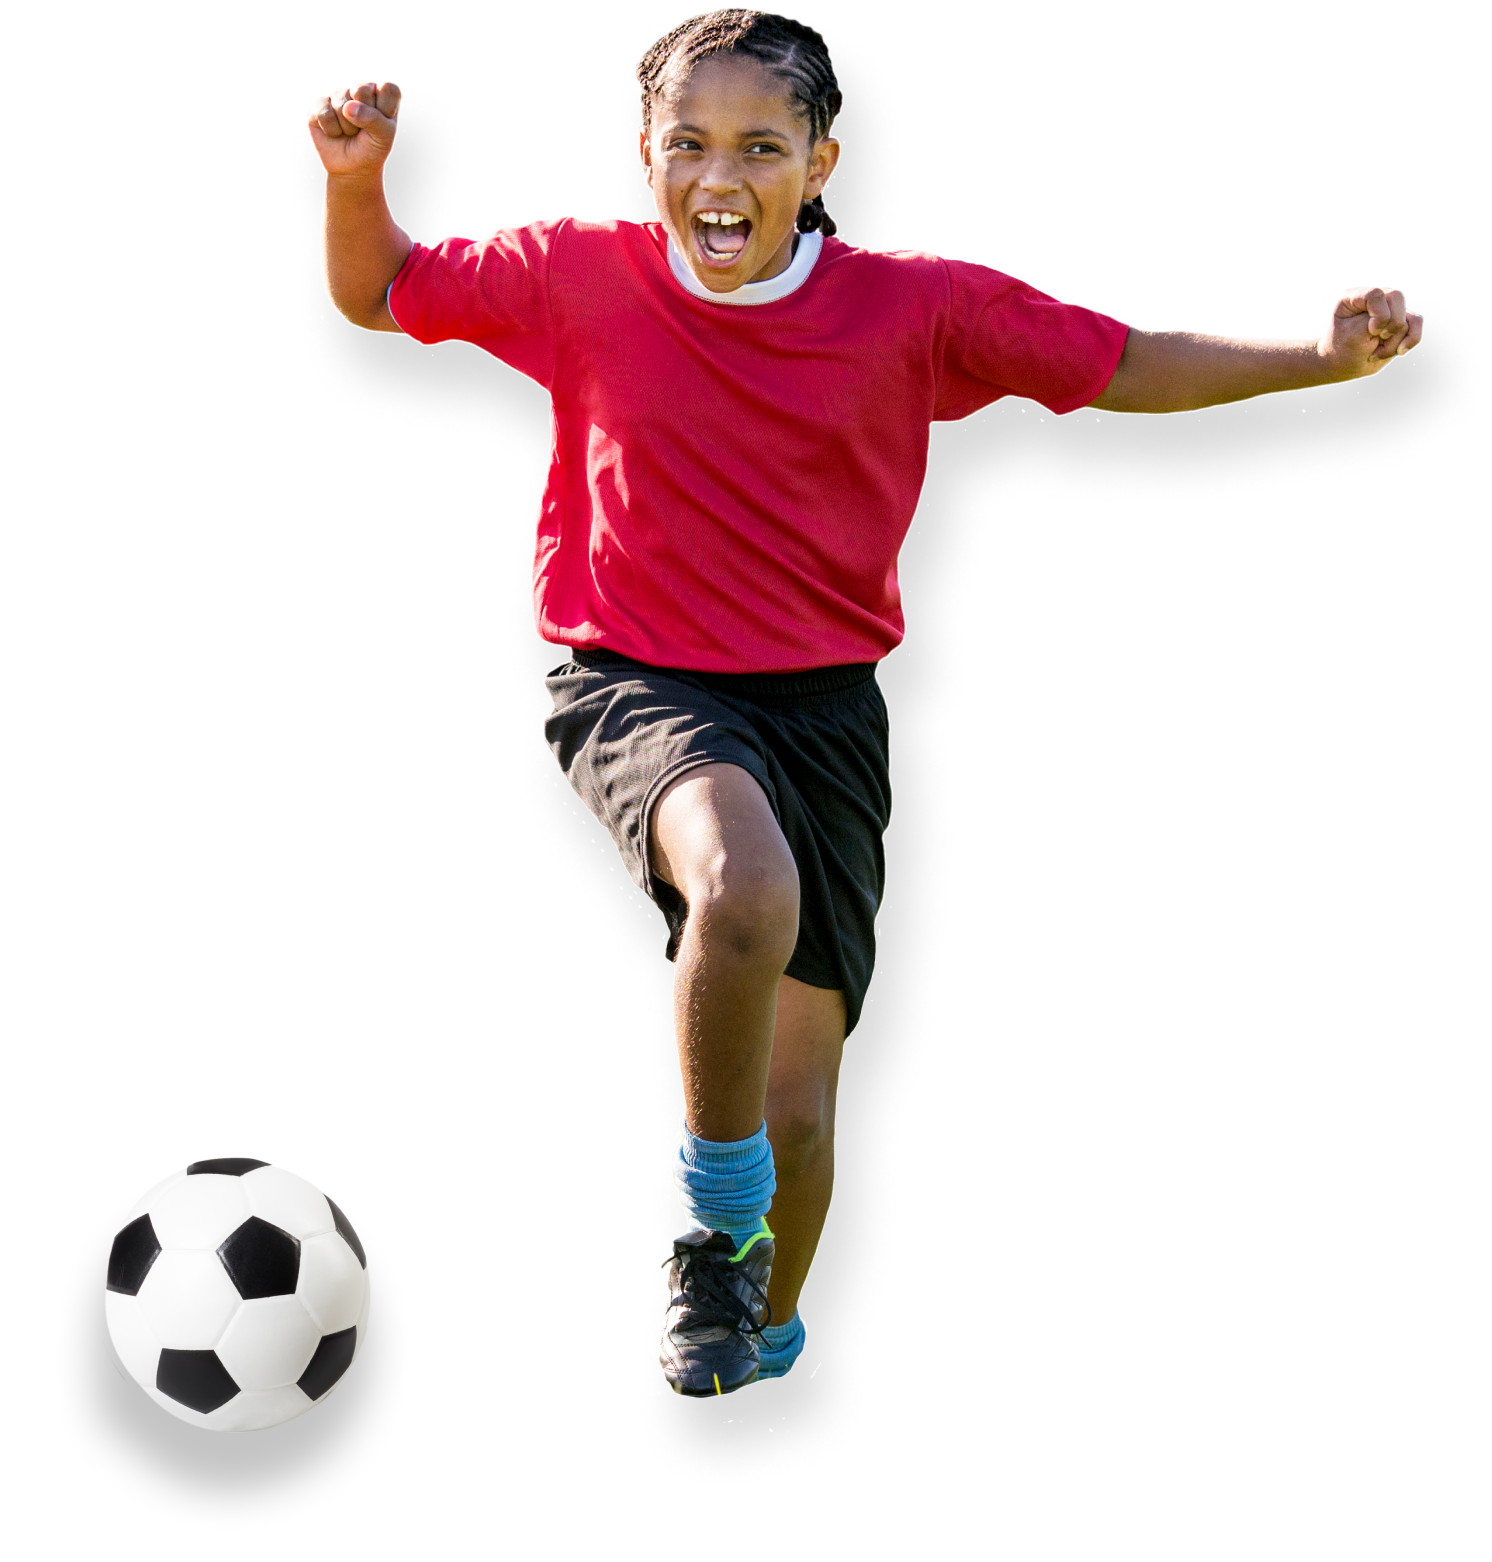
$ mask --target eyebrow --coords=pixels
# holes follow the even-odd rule
[[[742,133],[744,139],[767,137],[788,141],[792,139],[790,133],[781,129],[757,128]],[[697,134],[707,134],[704,128],[685,123],[680,123],[670,127],[673,133],[686,132]]]

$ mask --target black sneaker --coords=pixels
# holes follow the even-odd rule
[[[760,1230],[739,1247],[725,1232],[696,1229],[675,1240],[673,1257],[667,1261],[670,1300],[659,1358],[671,1387],[679,1394],[700,1397],[726,1394],[754,1381],[758,1373],[760,1334],[771,1318],[766,1292],[775,1245],[765,1219]]]

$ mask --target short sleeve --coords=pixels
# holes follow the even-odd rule
[[[472,342],[547,387],[552,383],[555,356],[553,320],[550,299],[550,267],[561,223],[542,223],[501,231],[483,242],[451,237],[432,249],[416,243],[389,289],[388,307],[400,329],[423,344],[459,339]]]
[[[1059,415],[1089,404],[1104,390],[1116,370],[1129,329],[1116,320],[1080,306],[1064,304],[1007,275],[975,264],[944,260],[949,286],[949,313],[938,371],[934,419],[947,421],[965,417],[1007,394],[1030,398]]]

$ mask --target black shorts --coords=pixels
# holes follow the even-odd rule
[[[575,791],[610,832],[634,881],[659,906],[669,926],[667,957],[675,956],[688,910],[678,892],[651,875],[646,832],[652,807],[665,786],[687,770],[712,762],[738,765],[760,782],[792,852],[800,879],[800,934],[786,974],[809,985],[844,992],[849,1030],[857,1023],[874,964],[874,922],[884,889],[883,833],[891,816],[887,711],[871,663],[791,674],[711,674],[655,668],[604,650],[579,651],[545,680],[554,706],[545,734]]]

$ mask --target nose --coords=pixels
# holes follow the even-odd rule
[[[698,183],[701,189],[709,193],[723,196],[737,192],[743,187],[739,160],[727,150],[720,149],[710,156],[699,174]]]

